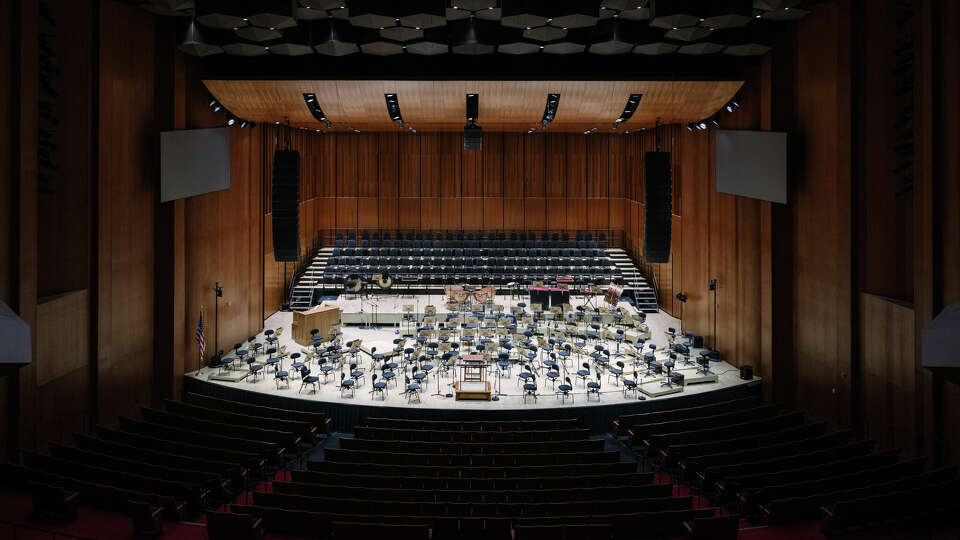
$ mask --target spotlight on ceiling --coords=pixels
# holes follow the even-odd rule
[[[696,127],[700,130],[706,130],[708,126],[707,125],[706,121],[701,121],[697,123]]]
[[[327,117],[326,117],[321,108],[315,94],[311,93],[304,93],[303,96],[305,102],[313,117],[320,122],[324,123],[328,130],[331,128],[331,123]]]
[[[692,123],[688,123],[686,127],[688,131],[694,131],[694,124]]]
[[[231,115],[229,115],[226,122],[227,126],[233,126],[236,122],[236,118]]]
[[[621,115],[613,123],[613,129],[616,130],[620,124],[629,120],[635,112],[643,94],[635,93],[630,95]]]
[[[560,94],[552,93],[547,96],[545,108],[541,122],[541,127],[545,129],[550,122],[555,118],[558,108]]]
[[[210,108],[215,112],[219,112],[222,108],[222,105],[215,99],[211,99],[209,103]]]
[[[740,97],[738,93],[726,104],[725,108],[728,112],[732,112],[740,108]]]
[[[466,118],[467,124],[464,128],[464,150],[478,150],[482,149],[482,127],[477,124],[479,113],[479,96],[475,93],[466,94]]]
[[[246,120],[242,120],[241,118],[239,126],[240,128],[244,128],[248,127],[248,123]]]
[[[398,101],[397,94],[393,93],[384,94],[387,110],[391,120],[396,123],[403,127],[403,121]]]

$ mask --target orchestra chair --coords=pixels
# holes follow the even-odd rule
[[[531,373],[530,382],[525,382],[523,386],[523,392],[524,390],[523,399],[524,403],[526,403],[528,397],[533,397],[535,403],[537,400],[537,393],[536,377]]]
[[[161,536],[163,532],[162,522],[161,517],[163,513],[163,507],[154,507],[147,502],[133,501],[128,501],[127,506],[127,511],[131,518],[134,530],[134,535],[138,537],[154,537]]]
[[[624,368],[625,366],[623,361],[617,361],[615,365],[618,367],[614,368],[610,368],[608,371],[608,379],[612,376],[615,381],[615,385],[619,385],[620,378],[623,374]]]
[[[407,394],[408,404],[413,402],[420,403],[420,392],[421,388],[419,384],[410,382],[410,378],[407,376],[405,376],[406,389],[405,393]]]
[[[277,348],[272,347],[267,350],[268,355],[268,359],[264,362],[267,367],[273,367],[275,374],[278,370],[280,361],[278,357],[272,356],[277,352]]]
[[[346,373],[340,372],[341,378],[339,387],[341,391],[341,398],[344,394],[348,389],[350,392],[352,397],[354,397],[355,381],[352,379],[346,379]]]
[[[585,362],[582,365],[582,369],[578,370],[576,374],[579,379],[583,382],[586,388],[586,382],[590,375],[589,363]]]
[[[394,382],[396,386],[396,373],[392,370],[394,369],[385,362],[381,371],[381,377],[384,383],[384,389],[388,386],[390,382]]]
[[[314,375],[310,375],[311,371],[309,368],[303,367],[300,371],[301,381],[302,381],[300,389],[299,388],[298,393],[302,392],[303,388],[308,385],[310,385],[313,387],[313,391],[316,392],[318,388],[317,385],[319,378]]]
[[[286,388],[289,388],[288,372],[285,370],[275,370],[275,383],[278,390],[282,381],[285,384]]]
[[[556,389],[556,380],[559,378],[560,374],[557,367],[555,366],[546,372],[546,377],[551,383],[553,388]]]
[[[382,381],[378,382],[377,379],[377,375],[373,373],[372,378],[372,382],[371,398],[372,400],[378,393],[383,401],[386,396],[385,391],[387,383]]]
[[[623,398],[626,399],[627,397],[627,392],[633,392],[633,396],[636,397],[638,387],[636,382],[640,380],[637,376],[637,370],[633,370],[633,379],[623,379]]]
[[[591,395],[596,395],[598,401],[600,400],[601,382],[599,375],[595,381],[590,381],[586,383],[587,389],[587,400],[589,401]]]
[[[360,380],[364,378],[365,374],[363,370],[357,368],[357,364],[350,364],[349,369],[349,374],[357,388],[360,386]]]
[[[521,384],[526,385],[530,379],[535,379],[532,368],[528,365],[523,365],[523,369],[526,370],[521,372],[518,376],[517,384],[519,385]]]
[[[562,404],[568,396],[570,397],[572,403],[574,400],[574,396],[572,392],[573,386],[569,377],[564,377],[564,383],[559,385],[556,392],[556,397],[562,398]]]
[[[298,352],[294,352],[289,356],[292,362],[291,367],[291,379],[293,374],[298,374],[300,369],[305,366],[304,362],[299,360],[302,354]]]
[[[263,370],[264,366],[256,363],[254,359],[248,359],[248,368],[251,376],[255,382],[258,374],[262,376],[263,374]]]

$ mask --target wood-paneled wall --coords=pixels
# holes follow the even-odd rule
[[[99,40],[98,188],[97,342],[96,389],[99,422],[112,422],[120,415],[134,413],[140,405],[150,405],[153,381],[154,309],[154,215],[159,179],[159,135],[155,117],[156,83],[155,70],[156,18],[131,6],[103,0],[100,5]]]
[[[263,130],[262,157],[264,176],[264,317],[274,312],[281,302],[284,274],[288,280],[294,266],[274,262],[270,221],[270,183],[273,149],[285,146],[289,136],[290,147],[301,152],[300,229],[302,250],[306,251],[320,232],[338,228],[422,229],[600,229],[623,230],[626,220],[625,196],[637,135],[508,134],[485,133],[482,151],[464,151],[462,135],[447,133],[403,133],[319,134],[270,126]]]

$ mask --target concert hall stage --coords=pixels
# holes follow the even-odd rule
[[[723,361],[711,362],[710,369],[716,380],[696,376],[696,367],[676,365],[689,382],[702,382],[684,386],[682,391],[662,386],[664,376],[643,377],[639,367],[641,392],[624,395],[623,386],[606,373],[601,376],[602,390],[598,400],[595,394],[587,400],[586,388],[576,374],[582,363],[590,362],[591,380],[596,380],[595,364],[590,357],[571,355],[565,366],[560,365],[560,385],[566,376],[574,383],[572,395],[563,400],[555,395],[555,387],[544,377],[545,369],[537,373],[538,399],[524,398],[518,375],[521,371],[519,364],[513,365],[509,375],[498,379],[495,366],[486,372],[493,396],[501,393],[497,401],[454,399],[454,383],[460,372],[458,367],[438,381],[435,369],[422,385],[419,402],[410,403],[401,392],[405,387],[404,377],[413,375],[401,357],[391,358],[398,363],[396,386],[391,383],[383,401],[371,394],[372,380],[371,362],[370,352],[389,353],[394,347],[393,341],[407,332],[400,309],[403,304],[414,304],[416,319],[421,320],[425,306],[434,304],[442,319],[447,310],[443,296],[374,297],[372,301],[398,309],[387,311],[397,317],[378,318],[379,326],[371,326],[373,319],[360,317],[358,299],[341,297],[329,303],[344,308],[343,321],[359,316],[364,325],[343,324],[342,344],[361,338],[363,352],[332,370],[325,381],[316,361],[310,362],[311,374],[321,376],[316,391],[304,388],[298,376],[289,378],[289,387],[276,383],[272,370],[252,380],[245,362],[234,361],[234,369],[218,374],[219,370],[208,367],[185,375],[185,391],[270,406],[324,412],[333,417],[337,431],[346,430],[372,416],[427,419],[472,420],[494,417],[501,419],[544,419],[576,416],[600,431],[607,430],[611,420],[620,415],[688,406],[712,400],[728,399],[760,392],[760,379],[740,380],[738,369]],[[647,343],[655,343],[661,352],[667,348],[666,328],[679,326],[679,321],[661,312],[648,315],[646,320],[651,336]],[[283,328],[277,347],[286,345],[287,354],[307,349],[291,340],[292,312],[278,312],[265,321],[265,329]],[[339,386],[341,373],[349,371],[348,364],[355,361],[366,373],[352,398],[349,391],[341,393]],[[617,343],[612,340],[603,340],[610,353],[610,368],[619,360],[625,363],[625,378],[632,378],[634,357],[617,355]],[[494,302],[507,310],[526,299],[497,296]],[[554,328],[551,322],[541,322],[541,331]],[[288,358],[283,360],[281,369],[291,371]],[[624,342],[618,347],[621,352],[634,345]],[[237,356],[223,344],[229,359]],[[262,332],[255,340],[263,343],[266,337]],[[693,349],[690,356],[695,359],[699,349]],[[268,357],[264,354],[257,358],[261,363]],[[415,345],[412,338],[407,338],[408,346]],[[634,313],[629,304],[620,303]]]

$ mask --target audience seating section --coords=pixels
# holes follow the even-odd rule
[[[823,517],[823,532],[829,534],[893,523],[935,523],[946,518],[960,506],[949,492],[958,486],[955,466],[925,472],[923,459],[901,460],[899,449],[875,450],[873,440],[852,440],[852,431],[828,431],[825,423],[806,423],[802,413],[785,411],[775,404],[762,405],[758,398],[744,398],[667,411],[622,416],[612,423],[612,433],[637,448],[646,465],[667,473],[716,504],[738,508],[746,518],[775,525]],[[687,531],[693,538],[735,538],[737,526],[718,517],[688,522]]]

